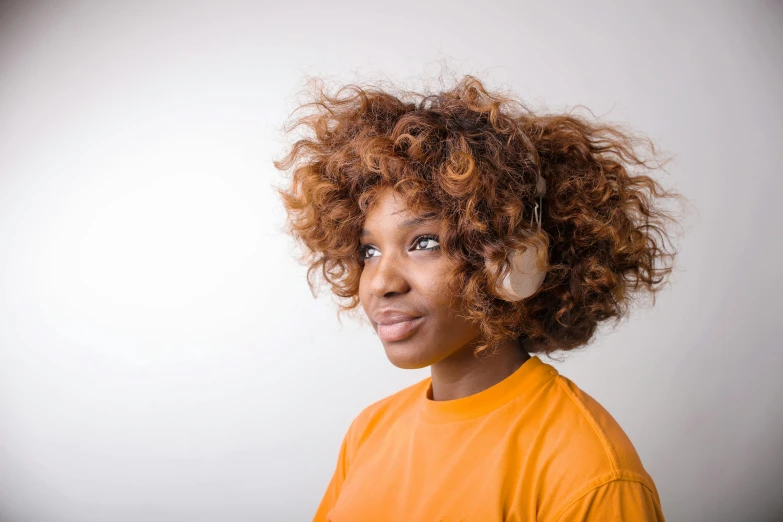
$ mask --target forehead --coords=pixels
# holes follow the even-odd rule
[[[420,224],[435,221],[439,218],[431,212],[424,213],[412,211],[408,206],[403,196],[391,188],[387,188],[380,192],[377,198],[366,214],[362,235],[366,235],[372,230],[386,228],[410,228]]]
[[[386,188],[381,191],[368,211],[366,217],[366,221],[382,219],[402,219],[413,215],[407,205],[403,195],[390,188]]]

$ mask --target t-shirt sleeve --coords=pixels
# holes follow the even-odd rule
[[[325,522],[328,512],[332,509],[336,502],[347,472],[347,453],[348,439],[350,431],[344,437],[338,455],[336,467],[314,516],[313,522]]]
[[[555,522],[624,522],[628,521],[639,522],[665,522],[657,494],[641,482],[622,479],[617,479],[603,484],[590,490],[567,505],[556,518]]]

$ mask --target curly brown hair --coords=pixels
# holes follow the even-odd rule
[[[437,215],[445,224],[445,234],[438,240],[453,269],[449,279],[450,290],[464,298],[466,317],[480,326],[481,338],[476,354],[515,337],[530,354],[570,350],[589,343],[600,322],[625,317],[635,296],[657,294],[670,272],[676,251],[665,249],[671,241],[664,223],[675,219],[653,198],[682,197],[665,189],[645,172],[663,167],[650,140],[634,136],[617,125],[603,124],[571,113],[536,114],[510,93],[488,92],[478,78],[467,74],[452,87],[432,95],[349,83],[330,95],[318,78],[308,82],[312,99],[296,108],[306,112],[285,126],[286,133],[302,125],[310,133],[296,141],[275,167],[283,172],[293,168],[290,185],[276,189],[287,211],[287,232],[306,248],[302,260],[309,265],[307,280],[314,297],[313,276],[319,271],[339,299],[340,312],[356,309],[363,262],[359,254],[359,235],[366,213],[382,189],[392,187],[404,196],[411,212]],[[508,253],[534,243],[540,248],[540,266],[548,265],[546,279],[537,293],[521,302],[510,302],[497,297],[496,286],[509,270]],[[540,234],[530,225],[530,217],[538,176],[544,176],[547,185]],[[635,147],[648,144],[653,158],[645,160]]]

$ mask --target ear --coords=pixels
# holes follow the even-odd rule
[[[508,259],[510,266],[510,271],[498,287],[499,297],[512,302],[519,301],[529,297],[536,293],[541,286],[546,276],[546,271],[539,271],[537,264],[539,250],[535,244],[530,244],[524,252],[512,251]],[[536,185],[536,195],[540,201],[535,204],[531,217],[531,228],[534,218],[537,223],[538,232],[541,232],[542,211],[543,199],[547,190],[545,178],[539,174]],[[545,261],[548,265],[548,254]]]
[[[509,257],[510,269],[508,274],[499,285],[498,290],[501,297],[505,300],[515,302],[531,296],[540,288],[546,275],[546,271],[540,271],[537,266],[538,248],[531,244],[524,252],[513,251]]]

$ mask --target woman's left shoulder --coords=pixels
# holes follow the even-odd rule
[[[583,461],[588,473],[602,473],[620,470],[646,474],[640,458],[631,440],[619,423],[605,407],[566,376],[554,371],[551,379],[536,402],[537,414],[540,418],[538,436],[547,441],[546,448],[552,458],[566,458],[572,466]]]
[[[543,497],[549,497],[550,508],[568,501],[575,496],[610,483],[635,483],[649,491],[652,498],[658,499],[658,494],[653,480],[645,468],[632,442],[619,423],[604,406],[569,379],[557,372],[549,384],[538,407],[540,418],[536,437],[538,450],[535,460],[540,468],[540,485],[543,489]]]
[[[646,474],[640,458],[635,447],[626,432],[612,414],[599,402],[568,378],[558,373],[553,383],[558,387],[563,396],[565,421],[571,420],[576,425],[572,426],[581,433],[584,444],[583,451],[592,450],[605,456],[607,465],[614,469],[606,471],[623,470]]]

